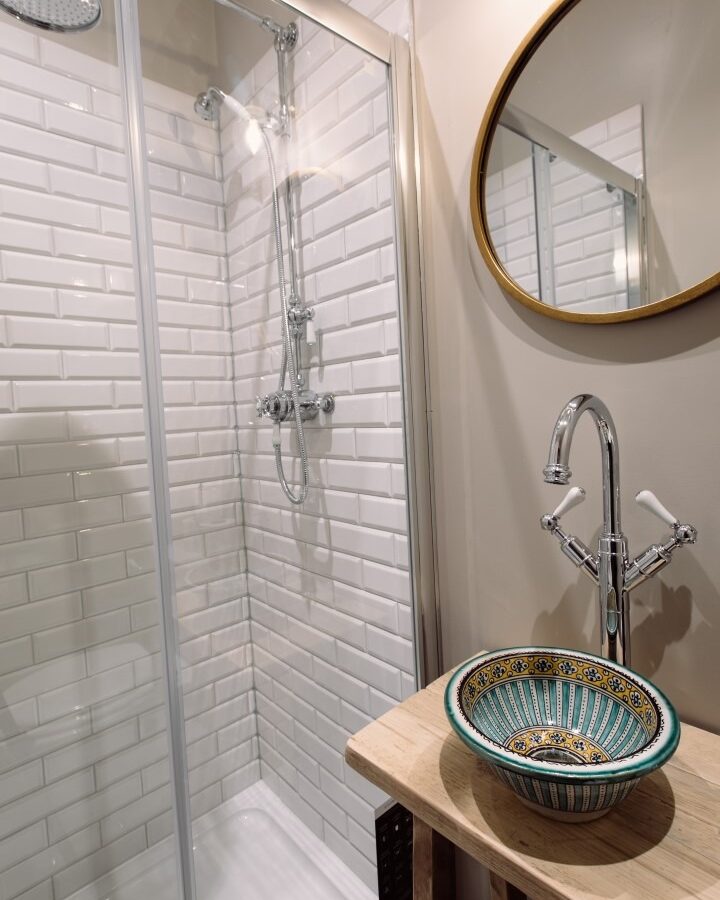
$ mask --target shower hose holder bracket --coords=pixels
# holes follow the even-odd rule
[[[295,414],[293,398],[291,391],[276,391],[256,399],[256,412],[258,418],[268,418],[277,423],[294,419]],[[335,398],[333,394],[329,393],[318,394],[313,391],[305,390],[299,392],[301,420],[306,421],[316,418],[319,412],[332,413],[335,408]]]

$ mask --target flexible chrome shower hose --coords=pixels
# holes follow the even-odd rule
[[[273,154],[269,138],[266,132],[263,128],[261,132],[264,141],[272,183],[272,204],[275,252],[281,302],[282,336],[283,348],[278,390],[284,390],[286,371],[289,376],[291,397],[293,404],[298,448],[301,462],[302,478],[298,493],[294,492],[285,476],[280,439],[280,422],[274,427],[273,444],[278,478],[283,491],[292,504],[301,505],[307,497],[309,481],[309,470],[303,423],[301,413],[298,380],[298,365],[290,332],[289,314],[282,237],[277,179]],[[288,220],[288,229],[293,226]]]

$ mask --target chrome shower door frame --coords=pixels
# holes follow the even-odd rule
[[[414,624],[417,689],[424,687],[443,673],[440,614],[437,591],[435,524],[432,473],[432,441],[428,368],[428,355],[420,219],[420,176],[411,51],[407,41],[396,34],[392,37],[389,67],[393,155],[393,180],[395,204],[396,263],[399,310],[401,368],[402,378],[409,555]]]
[[[173,555],[167,444],[165,424],[153,238],[145,130],[140,31],[137,0],[115,0],[117,43],[127,150],[130,226],[143,407],[147,448],[156,583],[161,612],[161,644],[168,732],[170,777],[175,825],[174,832],[178,883],[183,900],[196,900],[191,813],[185,733],[185,725]]]

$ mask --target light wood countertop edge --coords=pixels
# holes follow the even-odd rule
[[[456,805],[452,817],[448,811],[449,797],[444,809],[429,802],[421,782],[414,784],[400,774],[393,774],[383,767],[378,748],[408,741],[406,725],[414,718],[428,741],[444,741],[451,733],[460,750],[465,747],[454,735],[444,715],[443,703],[444,689],[452,673],[447,673],[430,685],[384,715],[349,739],[345,753],[348,764],[465,852],[536,900],[570,900],[608,897],[606,893],[574,888],[552,876],[553,863],[534,859],[509,846],[489,829],[482,830],[464,818],[461,810]],[[675,851],[679,861],[686,860],[689,870],[705,871],[712,881],[696,892],[684,884],[684,872],[661,873],[644,852],[628,860],[630,866],[639,866],[652,882],[666,877],[669,890],[661,897],[676,898],[685,887],[687,897],[720,898],[720,854],[703,852],[702,846],[715,835],[720,846],[720,820],[714,819],[715,805],[705,811],[700,803],[698,808],[682,809],[681,813],[691,823],[695,820],[704,837],[699,850],[692,834],[687,837],[668,834],[662,839],[669,851]],[[686,782],[689,790],[702,791],[703,782],[720,789],[720,736],[683,723],[681,743],[677,753],[666,765],[668,775]],[[442,716],[437,723],[422,718],[430,703],[434,707],[439,703]],[[651,900],[663,900],[657,892]],[[643,793],[643,784],[635,790]],[[565,874],[569,868],[561,862]],[[599,859],[598,867],[605,864]]]

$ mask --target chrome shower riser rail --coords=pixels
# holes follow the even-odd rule
[[[293,24],[275,36],[274,44],[278,71],[278,95],[279,99],[278,118],[281,134],[286,137],[290,137],[291,109],[289,101],[288,80],[288,53],[295,47],[297,40],[297,27]]]
[[[283,392],[286,373],[289,378],[298,449],[301,462],[301,483],[297,493],[293,491],[285,475],[283,464],[280,437],[280,421],[276,421],[273,431],[273,447],[278,478],[282,489],[291,504],[298,506],[305,502],[309,487],[309,466],[305,441],[299,380],[299,358],[290,333],[288,287],[285,275],[278,184],[271,144],[266,131],[261,130],[271,179],[272,193],[272,205],[275,257],[281,302],[281,324],[283,347],[282,360],[278,386],[278,391]],[[295,285],[290,285],[291,293],[295,295]],[[292,227],[292,223],[288,221],[288,232]]]

